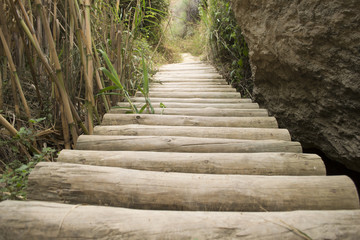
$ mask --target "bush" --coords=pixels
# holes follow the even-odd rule
[[[251,72],[248,55],[248,48],[243,36],[242,36],[240,27],[237,25],[235,17],[228,1],[220,0],[208,0],[201,3],[201,16],[202,22],[206,27],[207,31],[206,35],[207,39],[207,50],[208,58],[218,67],[221,74],[241,93],[243,97],[252,97],[253,82],[251,78]]]

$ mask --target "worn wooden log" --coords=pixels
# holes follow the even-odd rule
[[[187,126],[164,126],[129,124],[131,125],[109,126],[96,126],[94,129],[94,135],[112,135],[135,136],[184,136],[189,137],[212,138],[244,139],[247,140],[275,140],[292,141],[288,129],[266,128],[246,128],[224,127],[209,127]]]
[[[131,124],[154,125],[183,126],[190,126],[213,127],[242,127],[265,128],[277,128],[278,126],[276,119],[273,117],[214,117],[192,116],[170,115],[142,114],[113,114],[109,113],[104,115],[101,125],[120,125]]]
[[[181,77],[190,78],[211,78],[209,79],[216,78],[222,78],[222,76],[216,71],[210,72],[212,71],[203,71],[205,70],[200,71],[196,70],[188,71],[179,70],[181,71],[161,71],[157,72],[154,76],[167,77],[174,77],[183,78]]]
[[[301,153],[302,149],[300,143],[296,142],[275,140],[243,140],[233,139],[211,138],[183,137],[161,136],[143,136],[139,137],[135,136],[113,136],[91,135],[83,135],[78,138],[76,149],[81,150],[97,150],[120,151],[144,151],[167,152],[206,152],[210,153],[219,152],[249,152],[288,152]]]
[[[229,103],[251,103],[252,101],[251,99],[247,98],[230,98],[226,99],[208,98],[170,98],[172,97],[165,98],[161,98],[151,97],[150,100],[152,102],[161,102],[166,103],[170,102],[187,103],[218,103],[222,104]],[[133,97],[130,99],[134,102],[145,102],[145,101],[144,97]]]
[[[267,117],[268,113],[266,109],[225,109],[208,107],[204,108],[161,108],[153,107],[155,114],[168,115],[179,115],[198,116],[221,117]],[[110,113],[128,113],[130,109],[126,108],[114,108],[110,110]],[[145,114],[148,112],[142,112]]]
[[[323,161],[318,155],[313,154],[291,153],[181,153],[173,152],[119,151],[62,150],[57,159],[58,162],[115,167],[119,167],[131,169],[154,171],[179,172],[190,173],[225,174],[260,175],[292,175],[297,176],[326,175],[326,170]]]
[[[190,90],[194,88],[198,88],[198,86],[194,86],[194,84],[178,84],[180,85],[174,84],[166,84],[154,83],[149,87],[154,88],[167,88],[165,89],[172,88],[189,89],[190,87]],[[206,88],[227,89],[235,89],[228,85],[201,85],[201,89]]]
[[[215,71],[217,70],[213,67],[208,65],[200,65],[196,66],[186,65],[182,65],[184,66],[168,67],[160,67],[159,70],[160,72],[165,71],[197,71],[198,69],[201,70],[208,70]]]
[[[360,234],[360,210],[314,211],[268,212],[245,212],[241,213],[231,212],[205,212],[171,211],[140,210],[110,207],[75,205],[37,201],[5,201],[0,203],[0,226],[1,238],[8,240],[16,239],[20,240],[37,239],[41,240],[54,239],[191,239],[232,239],[236,238],[247,239],[322,239],[335,240],[340,239],[344,240],[357,239]]]
[[[150,92],[149,95],[150,99],[153,97],[167,98],[165,97],[173,98],[226,98],[224,99],[231,98],[240,98],[240,93],[234,92],[235,93],[227,92],[189,92],[185,91],[181,92],[173,92],[169,93],[165,91],[163,92]],[[141,92],[137,92],[134,96],[139,97],[143,96]]]
[[[356,188],[350,177],[345,176],[271,176],[237,175],[197,174],[158,172],[75,164],[40,162],[29,175],[28,186],[28,199],[60,202],[94,204],[143,209],[170,210],[217,211],[280,211],[303,210],[320,210],[359,209],[359,201]]]
[[[188,85],[193,85],[197,87],[200,85],[200,83],[195,81],[179,82],[181,81],[169,81],[159,80],[155,80],[154,79],[153,84],[158,84],[171,86]],[[208,86],[214,86],[214,87],[223,85],[225,86],[229,86],[227,82],[225,81],[210,81],[212,82],[207,81],[203,81],[201,82],[201,86],[207,85]]]
[[[154,77],[155,81],[166,82],[164,83],[170,82],[177,83],[175,84],[182,83],[187,84],[191,82],[196,83],[198,84],[196,85],[207,84],[211,84],[215,83],[219,84],[223,84],[227,85],[227,82],[223,79],[217,78],[219,79],[201,78],[185,78],[165,77]]]
[[[232,88],[209,88],[211,87],[205,88],[199,88],[185,89],[181,87],[173,87],[169,88],[159,87],[151,87],[149,91],[152,92],[182,92],[185,90],[187,90],[193,92],[236,92],[236,89]]]
[[[166,106],[166,108],[199,108],[201,109],[206,108],[210,108],[231,109],[259,109],[259,105],[256,103],[228,103],[224,104],[216,103],[182,103],[172,102],[164,103],[166,102],[161,102],[162,104]],[[130,108],[130,104],[127,102],[119,102],[117,105],[121,107],[126,107]],[[159,108],[160,104],[160,103],[155,102],[151,101],[153,107],[155,107]],[[137,107],[141,107],[140,108],[145,104],[143,103],[134,103]]]
[[[222,76],[217,73],[188,73],[184,72],[180,73],[178,72],[166,73],[162,73],[160,72],[154,75],[155,80],[156,79],[178,79],[182,81],[192,79],[194,79],[202,81],[203,79],[212,80],[216,80],[220,79],[224,81]]]

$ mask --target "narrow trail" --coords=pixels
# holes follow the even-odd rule
[[[212,66],[184,54],[185,63],[164,65],[156,75],[150,89],[150,98],[156,114],[126,114],[123,108],[114,109],[104,116],[102,125],[95,127],[94,135],[84,135],[79,137],[75,150],[62,150],[56,162],[43,162],[38,164],[29,177],[28,201],[5,201],[0,204],[0,239],[201,239],[355,239],[360,236],[360,219],[359,200],[354,183],[347,176],[326,176],[326,170],[320,157],[314,154],[303,154],[300,143],[292,141],[287,129],[279,129],[276,119],[250,99],[242,98],[216,71]],[[136,105],[142,105],[145,98],[138,92],[132,99]],[[122,107],[128,107],[129,103],[118,103]]]

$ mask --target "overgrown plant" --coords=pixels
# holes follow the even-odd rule
[[[207,51],[208,57],[219,69],[221,74],[226,77],[229,83],[236,87],[243,97],[252,97],[253,82],[251,76],[251,72],[248,55],[248,48],[244,38],[241,33],[241,29],[237,24],[234,14],[228,1],[220,0],[204,0],[202,3],[200,8],[201,22],[205,25],[206,33]]]

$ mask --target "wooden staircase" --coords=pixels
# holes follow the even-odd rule
[[[150,98],[157,114],[125,114],[125,108],[117,108],[105,115],[101,126],[96,127],[92,136],[84,135],[79,137],[75,150],[62,150],[56,163],[40,162],[29,176],[28,201],[5,201],[0,204],[0,239],[232,239],[236,238],[251,239],[360,239],[360,220],[359,199],[354,183],[347,176],[326,176],[326,170],[320,157],[314,154],[303,154],[300,143],[292,141],[287,129],[279,129],[275,118],[268,116],[268,112],[249,99],[245,99],[225,82],[212,66],[202,62],[166,65],[162,67],[150,89]],[[144,102],[143,96],[139,92],[132,100],[140,107]],[[128,107],[129,103],[118,103],[122,107]]]

